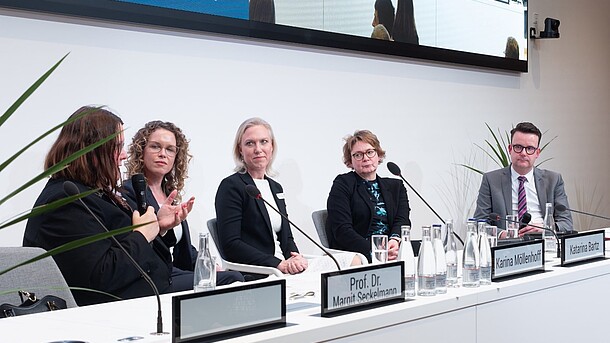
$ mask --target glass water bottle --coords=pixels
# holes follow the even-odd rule
[[[447,236],[446,255],[445,253],[447,268],[447,275],[446,279],[447,287],[458,287],[458,275],[457,270],[458,266],[457,253],[457,245],[453,229],[453,223],[450,219],[446,221],[447,232]]]
[[[410,226],[404,225],[401,228],[401,244],[399,250],[399,260],[404,263],[404,274],[405,296],[408,297],[414,297],[416,292],[416,288],[415,284],[416,278],[416,270],[415,259],[410,237]]]
[[[544,229],[543,235],[545,247],[545,252],[556,256],[557,250],[557,241],[555,235],[555,225],[553,207],[553,203],[546,203],[545,209],[546,208],[544,220],[544,225],[545,231]]]
[[[441,225],[439,224],[433,224],[433,243],[435,260],[436,276],[436,294],[443,294],[447,293],[446,279],[447,275],[447,267],[445,254],[445,250],[443,244],[441,234],[442,236]]]
[[[480,285],[486,285],[491,284],[491,247],[487,232],[487,227],[485,226],[479,233],[480,240],[479,241],[479,247],[480,269]]]
[[[431,238],[431,230],[430,226],[422,226],[422,240],[418,256],[418,295],[423,296],[432,296],[436,294],[436,264],[433,244]]]
[[[199,238],[199,250],[194,271],[194,291],[197,292],[211,290],[215,289],[216,283],[216,267],[215,262],[211,255],[209,248],[209,234],[200,233]]]
[[[467,233],[462,259],[462,285],[465,287],[479,287],[480,283],[480,260],[477,238],[477,232],[476,223],[473,221],[468,221],[467,226]]]

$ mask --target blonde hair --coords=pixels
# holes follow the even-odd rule
[[[269,123],[262,119],[257,117],[253,117],[246,120],[240,125],[236,133],[233,148],[233,156],[236,166],[233,170],[242,174],[247,173],[247,167],[240,152],[240,147],[244,133],[248,129],[254,126],[264,126],[270,133],[273,150],[272,155],[266,168],[266,174],[272,177],[275,173],[272,168],[273,160],[274,162],[277,150],[277,145],[273,131]]]

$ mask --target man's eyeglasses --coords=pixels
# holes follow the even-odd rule
[[[375,149],[370,149],[364,152],[357,152],[353,154],[352,155],[353,158],[358,161],[363,159],[364,155],[365,155],[369,158],[375,157],[377,153]]]
[[[157,143],[152,142],[145,147],[150,151],[154,153],[158,153],[163,149],[164,149],[167,155],[171,157],[177,156],[176,155],[178,151],[180,149],[176,146],[171,145],[164,148],[159,144]]]
[[[525,148],[526,153],[529,155],[533,155],[536,151],[538,148],[539,147],[529,146],[525,147],[521,145],[517,144],[512,145],[512,147],[515,153],[521,153]]]

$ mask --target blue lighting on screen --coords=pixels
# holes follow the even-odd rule
[[[215,15],[247,20],[249,13],[249,0],[181,0],[172,0],[117,0],[117,1],[167,8],[191,12]]]

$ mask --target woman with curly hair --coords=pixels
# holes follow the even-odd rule
[[[188,177],[188,164],[192,157],[189,151],[189,142],[181,129],[172,123],[159,121],[151,121],[138,131],[133,138],[128,150],[129,155],[126,164],[128,178],[135,174],[144,174],[147,182],[146,198],[149,205],[159,211],[159,205],[169,200],[175,205],[181,203],[185,179]],[[183,282],[186,288],[192,288],[193,282],[193,271],[197,256],[197,250],[191,245],[190,232],[187,219],[175,222],[175,227],[167,231],[161,238],[168,248],[173,247],[173,264],[172,277],[174,284]],[[217,284],[226,284],[236,281],[243,281],[241,274],[237,272],[218,272],[217,277]],[[135,199],[135,193],[130,180],[126,180],[123,184],[127,196]],[[183,211],[190,212],[194,204],[195,197],[191,197],[180,205]]]

